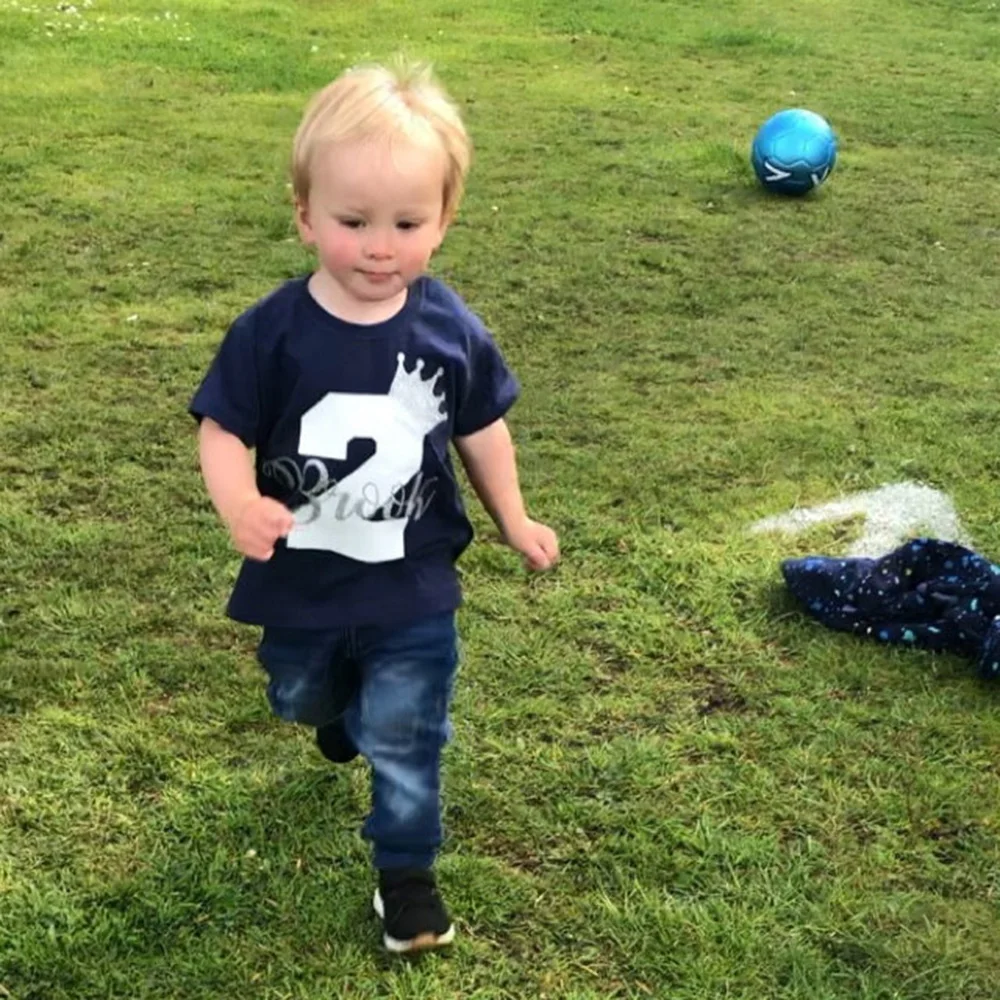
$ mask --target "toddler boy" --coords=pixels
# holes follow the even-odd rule
[[[315,248],[319,264],[313,274],[287,282],[235,319],[189,408],[198,421],[201,468],[209,495],[244,560],[227,609],[233,619],[263,627],[258,657],[269,678],[268,699],[278,717],[315,727],[319,749],[332,761],[348,761],[360,752],[372,768],[372,808],[361,832],[372,844],[378,884],[374,899],[387,949],[402,952],[448,944],[455,930],[436,886],[432,867],[441,844],[440,756],[450,733],[448,713],[457,661],[455,614],[461,600],[456,561],[473,538],[448,451],[453,444],[479,497],[508,543],[532,570],[548,569],[559,557],[556,534],[526,515],[505,415],[518,396],[518,384],[485,326],[452,289],[424,273],[458,208],[470,159],[470,140],[453,104],[426,70],[363,67],[349,70],[313,98],[294,138],[292,168],[296,225],[304,243]]]

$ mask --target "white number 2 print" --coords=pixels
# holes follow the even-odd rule
[[[404,558],[405,554],[404,534],[409,517],[394,517],[378,521],[369,519],[391,502],[394,495],[421,471],[425,435],[447,417],[441,412],[444,396],[435,394],[440,368],[430,380],[422,379],[423,360],[418,359],[412,373],[405,370],[405,357],[400,353],[394,378],[387,395],[330,392],[304,414],[301,422],[299,452],[304,455],[345,461],[349,442],[359,439],[375,440],[375,453],[352,473],[330,487],[296,512],[296,525],[286,540],[289,548],[327,550],[370,564]]]

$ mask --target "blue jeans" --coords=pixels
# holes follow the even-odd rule
[[[440,763],[442,749],[452,735],[448,715],[458,658],[455,612],[448,612],[398,627],[368,626],[322,630],[265,627],[257,656],[269,676],[268,697],[274,713],[285,720],[318,727],[343,718],[347,734],[372,767],[372,807],[361,834],[373,844],[375,868],[431,867],[442,842]]]

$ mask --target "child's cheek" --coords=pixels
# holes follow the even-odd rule
[[[327,248],[327,257],[331,264],[340,267],[348,267],[353,266],[357,258],[357,241],[351,234],[349,230],[341,230],[330,235]]]

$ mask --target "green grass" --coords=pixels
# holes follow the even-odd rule
[[[916,478],[951,493],[979,550],[1000,555],[997,507],[999,176],[996,126],[1000,7],[980,0],[865,0],[572,3],[543,0],[334,3],[251,0],[57,5],[0,0],[0,998],[32,1000],[379,997],[730,1000],[994,1000],[1000,980],[999,691],[976,683],[968,662],[866,645],[802,620],[779,586],[778,560],[793,553],[843,551],[850,529],[828,527],[794,539],[747,533],[756,518],[889,482]],[[476,512],[481,539],[465,560],[464,664],[446,773],[449,843],[439,868],[461,932],[453,954],[410,963],[385,960],[369,913],[370,871],[358,828],[368,797],[364,768],[327,768],[303,731],[270,718],[253,656],[255,635],[222,616],[237,563],[200,486],[187,402],[231,317],[311,260],[295,241],[285,175],[290,138],[307,95],[349,64],[402,50],[431,59],[465,110],[478,150],[465,206],[435,266],[488,320],[526,385],[513,419],[531,509],[560,530],[566,558],[556,574],[529,581]],[[774,109],[798,104],[828,115],[841,137],[841,160],[828,186],[804,201],[778,201],[757,191],[745,159],[752,132]]]

